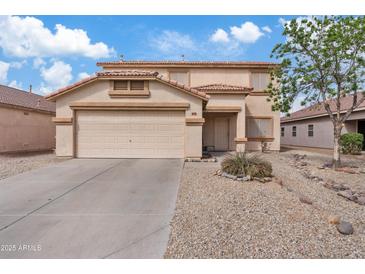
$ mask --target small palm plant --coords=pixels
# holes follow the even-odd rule
[[[221,167],[222,171],[232,175],[239,176],[247,176],[263,178],[264,177],[272,177],[272,168],[271,163],[261,158],[255,154],[249,154],[245,152],[237,152],[226,157],[222,162]]]

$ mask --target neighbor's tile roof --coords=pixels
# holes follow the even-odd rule
[[[67,92],[72,89],[83,85],[98,79],[101,78],[118,77],[122,79],[132,77],[144,79],[146,77],[151,78],[156,80],[183,90],[188,93],[193,95],[199,97],[204,100],[208,100],[209,96],[205,93],[196,89],[188,87],[173,80],[168,79],[158,74],[158,72],[151,71],[133,70],[114,70],[110,71],[103,71],[97,72],[95,76],[92,76],[84,79],[73,84],[60,89],[46,96],[47,99],[51,99],[62,94]]]
[[[236,93],[234,92],[241,93],[248,93],[254,89],[252,88],[243,86],[231,85],[219,83],[214,83],[216,84],[211,84],[199,86],[198,86],[194,88],[200,91],[203,91],[207,93],[222,93],[227,92],[232,93],[230,92]]]
[[[4,104],[14,106],[22,107],[37,110],[51,112],[55,112],[55,103],[47,101],[44,97],[36,94],[3,85],[0,85],[0,104]]]
[[[295,112],[291,113],[290,116],[286,117],[282,117],[281,120],[282,123],[294,121],[299,120],[307,119],[319,116],[323,116],[327,115],[327,112],[324,107],[323,104],[317,104],[310,106]],[[347,97],[343,97],[340,99],[341,105],[341,112],[344,111],[348,110],[352,105],[353,100],[353,96],[345,96]],[[336,111],[336,107],[335,100],[330,100],[329,103],[330,107],[332,111]],[[364,108],[365,106],[365,100],[364,102],[360,104],[359,108]],[[363,95],[360,92],[358,95],[358,100],[362,98]]]
[[[124,61],[120,60],[118,61],[97,62],[97,66],[118,65],[183,65],[194,66],[198,65],[207,66],[229,66],[233,65],[244,66],[274,66],[279,64],[271,62],[249,61],[178,61],[170,60],[150,61],[138,60]]]

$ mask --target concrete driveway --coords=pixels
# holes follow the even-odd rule
[[[169,235],[169,223],[173,215],[179,182],[184,160],[174,159],[73,159],[61,163],[25,173],[0,181],[0,258],[162,258],[166,248]]]

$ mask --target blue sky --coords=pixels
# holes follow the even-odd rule
[[[126,60],[181,60],[181,54],[185,54],[185,60],[236,60],[259,61],[276,61],[270,59],[269,55],[275,44],[285,39],[282,35],[282,22],[292,18],[285,16],[0,16],[0,83],[26,89],[32,84],[34,92],[44,94],[76,81],[99,70],[95,63],[102,60],[118,60],[121,53]]]

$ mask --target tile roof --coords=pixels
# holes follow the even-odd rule
[[[136,60],[126,61],[118,60],[120,61],[115,61],[97,62],[97,66],[118,65],[161,65],[177,65],[184,66],[182,65],[189,66],[244,66],[274,66],[279,64],[271,62],[248,61],[180,61],[168,60],[152,61]]]
[[[149,77],[156,77],[158,74],[158,72],[149,71],[135,70],[110,70],[106,71],[101,71],[96,73],[97,76],[108,76],[106,77],[113,76],[123,76],[142,77],[140,76]]]
[[[209,94],[210,93],[248,93],[254,89],[252,88],[251,88],[243,86],[231,85],[219,83],[214,83],[216,84],[211,84],[199,86],[198,86],[194,88],[200,91],[203,91]]]
[[[49,100],[54,98],[75,88],[83,85],[98,79],[103,79],[113,77],[127,78],[132,77],[144,79],[146,77],[168,84],[184,91],[190,94],[200,98],[207,101],[210,96],[205,93],[196,89],[185,86],[173,80],[170,80],[157,73],[159,72],[136,70],[114,70],[110,71],[103,71],[97,72],[95,76],[88,77],[71,85],[67,86],[52,93],[44,97]]]
[[[0,104],[4,104],[14,106],[22,107],[35,110],[42,111],[50,112],[55,113],[55,103],[47,101],[44,97],[36,94],[3,85],[0,85]]]
[[[324,107],[323,104],[318,104],[313,105],[292,113],[287,117],[282,117],[281,120],[282,123],[289,122],[299,120],[307,119],[319,116],[326,116],[327,112]],[[343,110],[343,112],[347,110],[352,106],[353,96],[345,96],[347,97],[343,97],[340,99],[341,105],[341,113]],[[336,110],[335,100],[330,100],[329,102],[331,110],[334,111]],[[358,109],[361,108],[365,108],[365,100],[359,107]],[[360,92],[358,95],[358,101],[363,96]]]

